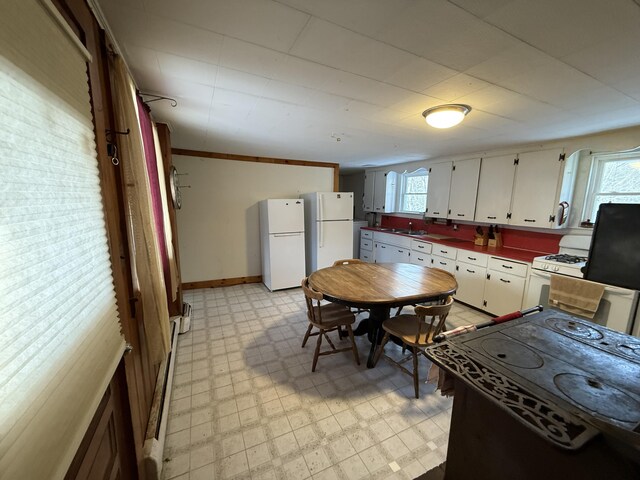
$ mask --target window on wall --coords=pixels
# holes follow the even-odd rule
[[[640,203],[640,149],[633,152],[601,155],[594,155],[585,208],[585,218],[595,221],[599,206],[604,203]]]
[[[414,172],[401,174],[400,203],[400,211],[404,213],[423,213],[426,208],[428,181],[428,171],[422,168]]]

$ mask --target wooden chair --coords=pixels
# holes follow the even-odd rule
[[[360,264],[367,263],[359,259],[353,259],[348,259],[338,260],[333,263],[333,267],[343,265],[356,264]],[[352,310],[356,315],[363,312],[369,312],[369,310],[368,309],[356,308],[352,309]],[[341,331],[340,335],[341,339],[343,335]]]
[[[306,277],[302,282],[302,288],[305,296],[307,307],[307,313],[309,324],[302,343],[303,348],[310,336],[318,335],[312,366],[312,372],[315,372],[316,366],[319,356],[352,350],[357,364],[360,365],[357,348],[351,325],[355,322],[355,314],[351,312],[348,307],[332,303],[324,305],[320,303],[323,298],[322,294],[312,289],[308,284],[308,280]],[[339,331],[341,327],[345,327],[352,345],[345,348],[337,349],[327,334],[332,331]],[[327,341],[332,349],[320,352],[323,336]],[[310,333],[315,326],[319,332]]]
[[[360,264],[365,263],[365,262],[359,259],[345,259],[341,260],[338,260],[333,263],[334,268],[336,266],[354,264]]]
[[[432,338],[444,330],[445,322],[453,303],[453,297],[449,296],[444,304],[427,306],[419,305],[415,307],[415,315],[399,315],[384,321],[382,325],[385,334],[376,354],[375,364],[381,356],[413,377],[414,383],[415,397],[419,399],[419,387],[418,354],[426,355],[423,348],[432,344]],[[411,350],[412,354],[397,361],[384,354],[384,348],[391,335],[397,337],[402,341],[403,353],[405,349]],[[401,365],[409,360],[413,358],[413,372]]]

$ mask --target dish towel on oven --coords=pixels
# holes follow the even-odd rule
[[[592,319],[597,310],[604,292],[604,285],[580,279],[559,275],[552,275],[550,280],[549,305],[557,307],[568,312]]]

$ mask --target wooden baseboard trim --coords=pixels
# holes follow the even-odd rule
[[[207,288],[215,288],[235,285],[255,283],[262,283],[262,275],[256,276],[242,277],[223,279],[183,283],[182,286],[183,290],[187,290]]]

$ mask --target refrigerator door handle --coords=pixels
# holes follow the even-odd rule
[[[300,236],[301,234],[301,232],[295,232],[293,233],[287,233],[273,234],[274,237],[283,237],[296,236]]]
[[[322,194],[318,194],[318,218],[319,222],[324,221],[323,203],[324,199],[324,195]]]
[[[320,221],[318,223],[317,221],[318,227],[318,244],[319,248],[323,248],[323,236],[324,238],[323,231],[323,223],[324,222]]]

